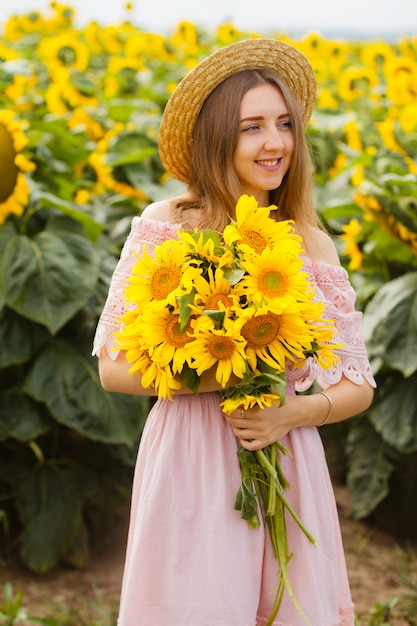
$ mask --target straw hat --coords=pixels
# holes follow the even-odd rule
[[[254,38],[236,42],[220,49],[210,55],[193,68],[178,85],[168,102],[162,117],[159,134],[159,150],[161,160],[166,170],[175,178],[184,182],[189,182],[189,166],[191,158],[192,138],[194,127],[199,113],[205,101],[212,91],[224,80],[237,72],[249,69],[271,69],[284,78],[288,86],[301,106],[302,118],[306,127],[315,104],[316,86],[314,71],[304,55],[288,44],[270,38]]]

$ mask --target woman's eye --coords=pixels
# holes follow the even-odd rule
[[[255,124],[248,126],[243,128],[242,131],[245,132],[257,130],[259,129],[259,126]]]

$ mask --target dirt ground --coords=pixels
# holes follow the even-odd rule
[[[402,574],[410,575],[417,583],[417,545],[401,544],[390,536],[373,528],[367,524],[352,520],[350,516],[349,496],[345,487],[335,487],[352,593],[361,626],[371,625],[376,604],[385,605],[394,597],[398,597],[397,607],[387,618],[386,624],[393,626],[406,626],[417,624],[417,620],[396,617],[404,595],[410,593],[410,589],[401,580]],[[100,544],[96,547],[88,568],[82,571],[60,568],[43,576],[36,576],[16,568],[0,570],[0,582],[1,588],[7,581],[12,583],[14,590],[23,589],[23,602],[29,615],[46,616],[51,614],[53,608],[79,600],[80,596],[86,598],[91,597],[95,602],[110,603],[117,607],[123,568],[128,518],[128,509],[113,529]],[[379,625],[383,621],[374,621]]]

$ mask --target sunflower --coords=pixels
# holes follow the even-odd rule
[[[170,365],[162,366],[151,357],[144,335],[145,329],[142,316],[138,314],[136,310],[127,310],[123,317],[122,325],[119,331],[115,333],[115,343],[114,350],[121,350],[125,352],[126,360],[133,365],[129,368],[129,373],[139,372],[142,376],[141,381],[142,386],[146,389],[151,388],[155,389],[159,397],[172,399],[172,392],[178,390],[182,387],[181,383],[175,379]]]
[[[177,297],[190,292],[193,286],[192,282],[202,271],[197,268],[186,265],[187,251],[182,242],[174,240],[168,240],[155,248],[155,258],[151,257],[145,247],[142,255],[134,265],[125,294],[128,301],[140,306],[155,300],[161,308],[169,304],[175,306]]]
[[[405,155],[406,152],[402,146],[397,142],[395,134],[395,120],[389,117],[375,124],[380,134],[382,142],[387,149],[400,154]]]
[[[247,410],[256,406],[260,408],[270,407],[272,404],[281,402],[281,397],[277,394],[266,392],[260,393],[246,393],[243,395],[239,395],[235,397],[231,397],[223,400],[220,405],[222,408],[223,412],[229,415],[234,411],[238,409]]]
[[[19,59],[20,58],[18,53],[9,46],[5,46],[0,40],[0,58],[4,61],[14,61]]]
[[[190,364],[191,368],[196,369],[198,376],[216,366],[216,380],[224,389],[233,373],[240,379],[244,376],[247,368],[245,354],[245,341],[240,333],[240,325],[229,318],[225,317],[221,328],[217,328],[214,322],[208,316],[203,316],[197,320],[194,329],[195,339],[187,344],[188,351],[193,360]]]
[[[142,375],[141,382],[142,386],[146,389],[151,388],[155,389],[158,397],[172,400],[172,392],[177,391],[182,388],[182,384],[173,376],[170,366],[160,367],[159,364],[152,360],[146,351],[142,355],[140,359],[129,371],[131,373],[139,368]],[[141,367],[135,367],[139,365]]]
[[[378,77],[376,73],[373,69],[360,66],[362,67],[351,67],[345,68],[338,78],[338,94],[342,101],[351,102],[368,97],[372,99],[375,91],[378,85]]]
[[[207,273],[207,277],[200,276],[196,277],[195,284],[196,293],[195,298],[196,309],[200,311],[203,309],[211,311],[216,310],[228,310],[233,306],[239,306],[239,299],[237,295],[234,291],[229,281],[224,278],[224,273],[222,269],[218,267],[215,271],[210,267]]]
[[[25,112],[32,111],[35,105],[33,96],[38,82],[37,76],[27,76],[20,74],[15,74],[13,77],[13,83],[4,88],[4,94],[13,104],[14,111],[20,111]],[[0,47],[0,58],[2,55]]]
[[[415,103],[417,92],[416,82],[417,80],[417,62],[413,59],[403,56],[391,58],[385,65],[386,73],[387,96],[395,105],[404,106]]]
[[[337,329],[334,320],[324,318],[326,306],[324,302],[320,301],[310,300],[302,312],[301,316],[305,323],[306,327],[311,334],[311,349],[305,347],[303,358],[295,362],[295,368],[302,364],[309,357],[313,357],[323,369],[327,369],[339,362],[340,358],[335,351],[344,347],[344,344],[337,342]]]
[[[142,62],[146,59],[157,59],[166,63],[172,62],[174,59],[172,52],[169,52],[166,45],[166,41],[164,36],[154,33],[136,31],[127,38],[124,53],[126,58],[138,61],[141,60],[141,65],[137,70],[146,69]]]
[[[307,273],[301,271],[303,260],[298,256],[291,257],[284,255],[279,248],[266,248],[261,254],[252,259],[242,261],[241,265],[247,272],[236,287],[236,291],[247,298],[249,302],[259,305],[269,303],[282,309],[290,303],[299,302],[305,302],[311,289]],[[298,244],[293,246],[297,249]]]
[[[158,395],[158,397],[165,398],[172,400],[172,392],[177,391],[182,388],[182,385],[173,375],[170,367],[162,368],[153,362],[152,363],[146,372],[142,375],[142,383],[145,388],[149,387],[153,385]]]
[[[82,105],[73,110],[68,122],[68,127],[75,132],[84,132],[88,140],[97,142],[105,137],[105,130],[102,124],[89,113],[86,110]]]
[[[191,340],[191,319],[189,319],[184,329],[181,328],[179,314],[175,312],[171,311],[169,307],[159,309],[153,306],[148,306],[144,309],[141,322],[146,329],[143,344],[149,347],[149,351],[153,360],[157,363],[159,367],[165,368],[170,364],[174,375],[181,372],[185,363],[189,361],[189,356],[186,346]]]
[[[56,67],[51,73],[51,81],[45,93],[45,99],[49,112],[55,115],[63,115],[81,106],[89,107],[96,110],[99,106],[99,99],[94,95],[87,95],[82,92],[75,86],[71,82],[71,73],[66,67]]]
[[[247,253],[255,252],[260,255],[266,247],[274,248],[279,246],[282,252],[286,251],[288,245],[293,250],[294,250],[296,240],[300,248],[301,238],[293,234],[293,238],[289,237],[290,233],[294,233],[293,228],[293,223],[289,221],[285,221],[277,222],[269,217],[271,211],[277,208],[273,205],[266,207],[258,207],[256,199],[252,196],[244,195],[240,197],[236,206],[236,221],[226,227],[224,231],[224,240],[227,245],[236,244],[237,248]]]
[[[314,337],[313,330],[305,320],[305,309],[291,306],[284,311],[273,310],[269,306],[256,309],[252,308],[246,309],[242,316],[245,321],[240,332],[247,343],[245,351],[250,368],[255,372],[258,367],[258,358],[278,372],[284,372],[287,360],[292,361],[299,359],[304,359],[304,352],[311,350]]]
[[[4,222],[8,215],[12,213],[18,215],[22,214],[25,206],[29,203],[29,187],[24,172],[30,172],[35,169],[35,165],[24,157],[22,151],[28,142],[23,130],[23,124],[13,119],[13,112],[8,110],[0,110],[0,224]]]
[[[336,351],[343,348],[345,344],[336,344],[332,342],[334,335],[334,330],[327,327],[327,330],[323,330],[322,337],[315,342],[313,346],[313,358],[322,368],[326,370],[340,362],[340,357]]]
[[[218,233],[212,230],[205,230],[200,232],[196,229],[195,231],[183,231],[179,233],[179,239],[187,245],[190,254],[198,258],[201,262],[206,261],[216,264],[220,268],[225,266],[232,267],[235,260],[232,251],[224,247],[221,241]]]
[[[349,269],[353,270],[357,270],[362,267],[363,255],[358,245],[358,239],[361,234],[362,230],[360,223],[356,218],[352,218],[348,224],[343,226],[344,234],[340,237],[344,243],[344,247],[340,253],[350,256]]]
[[[183,54],[189,57],[199,55],[201,42],[199,40],[199,34],[196,25],[192,22],[183,20],[177,24],[176,29],[172,35],[169,42],[175,51],[181,50]]]
[[[129,363],[134,363],[130,369],[130,373],[137,371],[142,371],[148,367],[150,362],[146,348],[143,345],[143,332],[144,330],[141,316],[134,310],[127,309],[121,321],[121,325],[120,330],[114,333],[115,339],[115,343],[114,350],[121,350],[126,352],[126,358]]]
[[[77,165],[76,169],[77,179],[81,179],[89,188],[92,194],[99,195],[115,189],[115,182],[112,173],[112,168],[106,165],[105,160],[105,155],[93,150],[88,157],[87,161]]]
[[[43,37],[40,42],[38,49],[39,54],[42,60],[52,67],[61,66],[68,68],[72,68],[80,72],[85,72],[88,67],[90,59],[90,54],[88,46],[82,42],[73,34],[60,34],[49,37]]]

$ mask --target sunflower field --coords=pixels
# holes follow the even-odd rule
[[[113,271],[133,218],[150,202],[181,192],[182,186],[164,173],[157,151],[157,130],[166,101],[183,75],[210,52],[237,39],[258,36],[275,36],[299,48],[312,62],[318,81],[317,106],[308,130],[316,171],[316,201],[322,218],[332,235],[358,294],[358,307],[364,311],[366,340],[378,387],[373,405],[367,413],[344,424],[327,427],[324,434],[343,469],[357,519],[373,515],[387,531],[412,535],[417,523],[417,38],[404,37],[395,42],[330,40],[313,33],[295,41],[283,33],[243,33],[227,22],[211,32],[184,21],[170,34],[149,33],[128,21],[108,27],[95,22],[76,27],[74,8],[52,2],[49,16],[36,11],[12,18],[0,26],[0,528],[1,557],[16,553],[28,568],[42,573],[65,561],[80,567],[87,561],[92,537],[112,521],[121,498],[130,490],[130,478],[140,434],[149,408],[149,400],[104,392],[99,383],[96,358],[91,356],[92,340]]]

